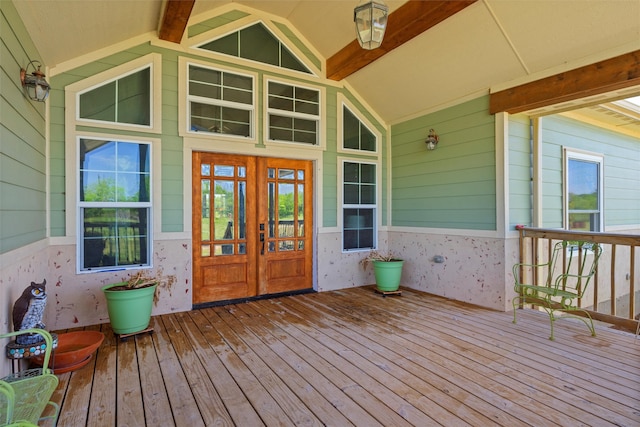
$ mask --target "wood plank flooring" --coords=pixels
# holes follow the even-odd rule
[[[87,328],[105,331],[106,339],[91,362],[80,370],[62,375],[53,399],[62,406],[58,426],[307,426],[573,426],[640,426],[640,340],[634,342],[634,335],[597,325],[597,337],[592,337],[583,323],[565,319],[556,322],[556,341],[550,341],[548,315],[530,310],[518,310],[518,324],[512,324],[512,313],[490,311],[403,288],[402,296],[381,296],[371,286],[338,291],[278,298],[152,317],[153,333],[117,341],[108,324]]]

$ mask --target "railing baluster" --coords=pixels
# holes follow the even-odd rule
[[[630,269],[629,278],[630,282],[629,314],[629,318],[632,319],[634,318],[635,308],[635,246],[630,246]]]
[[[616,300],[615,271],[616,251],[617,245],[612,243],[611,260],[611,269],[610,300],[610,314],[614,317],[616,314]]]

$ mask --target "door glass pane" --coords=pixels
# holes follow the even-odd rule
[[[278,184],[278,222],[279,220],[278,233],[279,237],[294,237],[294,184]]]
[[[274,241],[270,241],[268,244],[268,252],[275,252],[275,243]]]
[[[304,237],[304,184],[298,184],[297,198],[298,200],[297,209],[298,231],[298,237]]]
[[[273,168],[268,168],[268,178],[275,178],[275,169]]]
[[[232,244],[224,244],[220,245],[214,245],[214,255],[231,255],[235,252],[233,252],[234,245]]]
[[[298,176],[298,180],[304,180],[304,170],[298,170],[297,172]]]
[[[234,176],[234,166],[216,165],[214,167],[214,172],[215,176],[232,177]]]
[[[211,168],[209,164],[202,164],[201,167],[201,175],[206,176],[210,176],[210,172]]]
[[[279,169],[278,172],[278,177],[281,179],[294,179],[294,170],[290,169]]]
[[[201,181],[201,194],[202,206],[201,229],[201,240],[206,241],[210,240],[210,207],[211,209],[210,201],[210,197],[211,193],[210,188],[210,180],[206,179]]]
[[[201,256],[203,257],[207,257],[211,255],[211,246],[207,244],[203,245],[201,245]]]
[[[246,239],[246,182],[240,181],[238,184],[238,223],[239,229],[238,231],[239,239]]]
[[[238,177],[239,177],[243,178],[246,177],[246,167],[242,166],[238,166],[237,171],[238,169]]]
[[[275,183],[268,183],[268,201],[267,199],[268,206],[268,225],[269,223],[268,236],[270,238],[275,238]]]
[[[294,246],[294,241],[292,240],[284,240],[279,242],[279,251],[293,251],[295,247]]]
[[[214,240],[228,240],[234,238],[233,222],[234,216],[234,181],[215,180],[214,183],[214,207],[215,211],[214,216]]]

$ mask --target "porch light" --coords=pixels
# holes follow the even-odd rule
[[[387,24],[388,8],[386,4],[381,0],[363,0],[354,10],[354,19],[357,36],[360,46],[364,49],[371,50],[379,47],[383,40]]]
[[[20,73],[20,80],[26,95],[30,99],[35,101],[44,102],[47,98],[51,87],[45,79],[45,74],[40,70],[41,66],[40,61],[33,60],[28,64],[26,68],[21,68]],[[30,66],[33,71],[29,74]]]
[[[439,136],[435,133],[434,129],[430,129],[426,140],[425,141],[428,150],[433,150],[436,148],[439,141]]]

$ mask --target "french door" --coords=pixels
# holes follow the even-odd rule
[[[193,303],[198,304],[307,289],[312,287],[313,225],[312,165],[310,161],[194,152],[193,157],[193,279]]]

